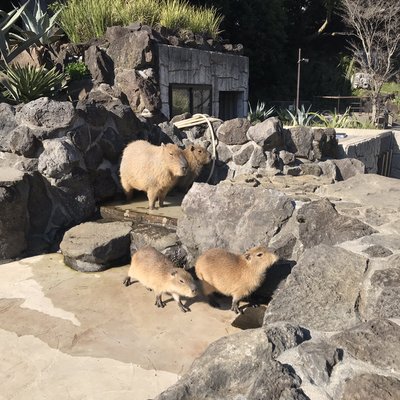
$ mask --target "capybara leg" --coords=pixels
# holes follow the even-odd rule
[[[238,305],[240,300],[240,299],[233,297],[232,302],[231,310],[235,312],[237,314],[243,314],[243,310],[240,309]]]
[[[128,286],[133,284],[134,283],[139,282],[136,280],[132,280],[131,277],[127,276],[124,280],[123,283],[127,288]]]
[[[149,209],[152,210],[155,208],[155,203],[157,199],[158,195],[156,191],[154,190],[150,190],[147,192],[147,196],[149,201]]]
[[[155,305],[160,308],[164,308],[165,306],[165,302],[163,302],[161,297],[162,295],[163,294],[159,294],[156,296],[156,300]]]
[[[185,312],[191,311],[190,308],[183,305],[179,295],[178,295],[174,293],[172,295],[174,299],[178,304],[178,305],[182,312],[187,313]]]
[[[164,192],[159,192],[158,197],[159,202],[159,206],[162,207],[164,206],[164,202],[167,194],[169,192],[165,191],[162,191]]]
[[[121,178],[121,184],[125,194],[128,201],[132,199],[133,190],[126,180],[125,180]]]

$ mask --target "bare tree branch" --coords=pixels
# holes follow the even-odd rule
[[[341,10],[344,22],[352,31],[353,35],[349,42],[349,47],[353,54],[355,62],[362,72],[369,74],[372,83],[371,92],[371,96],[373,107],[372,119],[376,121],[377,113],[377,105],[380,92],[383,84],[391,79],[396,74],[395,65],[395,60],[400,51],[400,4],[399,0],[342,0]]]

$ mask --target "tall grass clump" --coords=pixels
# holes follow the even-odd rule
[[[72,42],[77,43],[88,41],[96,37],[102,36],[105,32],[107,27],[113,25],[115,20],[114,9],[109,0],[69,0],[65,3],[59,2],[53,3],[52,9],[61,9],[58,20],[59,25],[64,31]]]
[[[162,8],[160,22],[159,20],[160,25],[175,31],[187,29],[190,25],[189,21],[191,13],[192,8],[189,3],[185,0],[165,0],[162,4]]]
[[[162,4],[161,0],[121,0],[113,2],[114,8],[114,15],[116,22],[125,26],[137,21],[150,26],[154,26],[159,23],[161,16]]]
[[[200,7],[196,8],[192,7],[189,18],[188,24],[189,24],[188,28],[195,33],[200,34],[205,34],[210,36],[215,39],[220,33],[220,26],[224,17],[218,13],[215,7],[208,8],[204,7]]]
[[[214,38],[219,35],[219,27],[222,21],[222,16],[218,14],[216,8],[194,7],[186,0],[62,0],[58,0],[50,6],[55,11],[61,10],[58,16],[58,23],[73,43],[85,42],[96,37],[102,36],[105,32],[107,27],[115,25],[128,25],[137,21],[153,27],[160,25],[179,33],[181,31],[190,30],[196,33],[209,35]]]

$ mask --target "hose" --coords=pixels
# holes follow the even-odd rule
[[[211,134],[212,150],[212,165],[210,173],[206,181],[207,184],[210,180],[214,172],[216,160],[216,146],[215,133],[213,128],[212,123],[219,120],[218,118],[208,116],[207,114],[194,114],[192,117],[184,120],[175,122],[174,125],[179,129],[191,127],[199,125],[205,123],[207,123],[210,129]]]

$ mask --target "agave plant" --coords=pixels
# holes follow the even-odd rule
[[[296,113],[292,113],[290,110],[286,110],[286,111],[290,118],[290,124],[294,126],[310,126],[314,120],[315,119],[315,115],[314,114],[310,112],[311,108],[311,104],[310,107],[306,110],[303,104],[300,109],[297,109]]]
[[[340,114],[336,112],[326,111],[322,113],[310,113],[315,116],[315,120],[317,124],[329,128],[343,128],[350,127],[352,121],[350,114],[350,108],[347,108],[344,114]]]
[[[15,22],[20,18],[28,3],[27,3],[7,13],[0,10],[0,70],[4,68],[9,63],[17,56],[21,53],[26,50],[40,38],[42,34],[36,34],[28,38],[22,38],[11,31],[16,29]]]
[[[48,70],[43,67],[38,68],[31,65],[20,66],[18,64],[6,66],[5,71],[0,73],[0,84],[3,86],[4,90],[2,94],[8,101],[16,103],[25,103],[44,96],[51,97],[64,87],[65,83],[65,74],[59,72],[54,68]]]
[[[24,29],[19,29],[19,33],[21,37],[32,37],[39,36],[36,43],[38,45],[48,45],[57,41],[63,36],[62,30],[56,26],[56,20],[61,9],[57,11],[50,17],[46,11],[44,11],[39,0],[35,0],[33,12],[24,8],[21,17],[24,25]]]
[[[258,101],[255,109],[252,108],[250,102],[248,104],[249,109],[247,119],[252,123],[262,122],[273,115],[275,111],[275,110],[274,106],[268,109],[267,110],[266,103]]]

